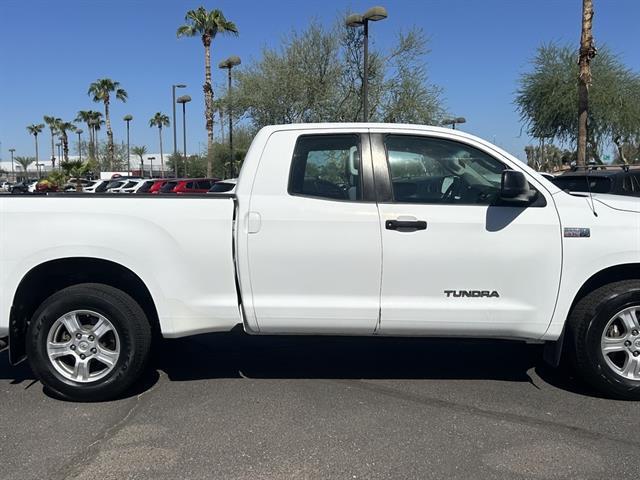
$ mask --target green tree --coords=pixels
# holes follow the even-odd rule
[[[159,132],[159,137],[160,155],[162,176],[164,177],[164,172],[165,170],[164,165],[163,146],[162,131],[163,127],[167,127],[171,124],[169,118],[167,115],[160,112],[156,112],[153,117],[149,121],[150,128],[157,127]]]
[[[28,170],[29,166],[35,162],[35,158],[33,157],[27,157],[19,156],[14,159],[16,163],[22,167],[24,174],[23,179],[27,179],[28,177]]]
[[[36,165],[39,161],[39,156],[38,135],[44,130],[45,125],[41,123],[39,124],[32,124],[26,127],[29,134],[34,135],[35,149],[35,157]]]
[[[211,150],[214,141],[213,130],[214,105],[213,102],[214,94],[211,82],[211,46],[212,42],[218,34],[238,34],[238,27],[232,22],[227,20],[221,10],[217,9],[209,11],[201,6],[195,10],[190,10],[186,13],[185,20],[186,24],[180,26],[177,30],[177,37],[188,36],[186,37],[200,36],[205,50],[205,81],[203,86],[205,106],[205,115],[206,127],[208,135],[208,150]],[[210,176],[212,168],[211,160],[207,161],[207,175]]]
[[[110,163],[110,168],[113,169],[114,163],[114,147],[113,134],[111,126],[110,113],[111,94],[114,94],[116,99],[126,102],[128,95],[126,91],[120,87],[120,83],[109,78],[103,78],[95,81],[89,86],[88,93],[94,102],[101,102],[104,104],[107,135],[108,159]]]
[[[363,34],[362,29],[347,28],[342,21],[331,28],[326,28],[313,21],[303,32],[293,32],[285,38],[279,48],[263,50],[261,57],[257,61],[238,71],[233,105],[240,111],[234,111],[234,117],[238,118],[244,114],[256,128],[269,124],[280,123],[343,121],[357,121],[361,118],[363,69]],[[412,122],[430,124],[438,123],[443,113],[440,89],[429,82],[425,65],[426,41],[422,30],[412,29],[398,35],[397,40],[385,51],[370,49],[369,94],[370,115],[371,121]]]
[[[131,152],[139,157],[140,161],[140,169],[142,173],[141,177],[144,177],[144,157],[147,153],[147,149],[144,145],[142,146],[135,146],[131,148]]]
[[[101,118],[102,116],[101,112],[90,110],[80,110],[77,115],[74,121],[78,123],[83,122],[86,126],[89,134],[88,153],[89,159],[95,160],[96,156],[96,133],[104,122]]]
[[[546,138],[576,145],[578,138],[578,93],[576,87],[576,80],[579,68],[575,60],[575,51],[572,47],[550,44],[541,46],[533,60],[531,71],[522,75],[515,102],[518,111],[530,135],[536,138]],[[640,76],[623,65],[617,56],[610,52],[607,47],[602,47],[591,64],[593,77],[592,85],[589,91],[589,108],[588,115],[589,135],[587,144],[589,157],[599,162],[599,151],[602,145],[619,137],[621,142],[628,142],[640,138]]]
[[[55,153],[55,137],[57,133],[56,126],[57,122],[62,120],[54,116],[50,116],[44,115],[43,119],[45,123],[48,127],[50,131],[51,141],[51,157],[52,169],[55,169],[55,164],[56,160]]]
[[[68,144],[68,136],[67,132],[74,132],[76,129],[75,125],[71,122],[67,122],[60,119],[56,119],[55,127],[60,136],[62,144],[63,150],[63,159],[60,161],[68,162],[69,160],[68,155],[69,151]]]

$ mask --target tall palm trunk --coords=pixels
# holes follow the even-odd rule
[[[160,150],[161,170],[161,175],[163,179],[164,177],[164,164],[163,149],[162,130],[162,126],[159,126],[159,140]]]
[[[105,117],[107,133],[107,143],[108,141],[107,149],[107,153],[109,164],[110,170],[113,171],[114,157],[114,152],[113,133],[111,127],[109,108],[109,99],[108,97],[104,99],[105,113]]]
[[[65,162],[65,163],[69,161],[68,156],[69,151],[68,144],[68,138],[66,130],[62,130],[61,133],[61,138],[63,149],[63,158]]]
[[[210,52],[211,38],[207,35],[203,35],[202,39],[205,49],[205,84],[203,85],[205,104],[205,114],[207,134],[207,142],[208,146],[207,151],[207,177],[212,177],[212,157],[214,136],[213,127],[214,106],[213,103],[213,91],[211,83],[211,65]]]
[[[54,132],[53,128],[50,127],[51,139],[51,156],[52,170],[55,169],[55,147]]]
[[[36,133],[34,133],[35,148],[35,152],[36,166],[38,171],[40,171],[39,162],[38,134]]]
[[[592,79],[591,74],[590,63],[596,54],[592,31],[592,26],[594,13],[593,8],[593,0],[583,0],[581,40],[579,54],[578,106],[578,132],[577,155],[577,164],[582,166],[586,165],[587,149],[588,123],[588,101],[589,89]]]

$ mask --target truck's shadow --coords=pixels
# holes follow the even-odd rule
[[[541,346],[506,341],[453,339],[336,337],[270,336],[253,337],[239,332],[226,334],[212,334],[162,342],[153,359],[154,370],[128,396],[139,393],[153,385],[158,379],[157,370],[165,372],[169,379],[176,382],[219,378],[340,379],[488,379],[512,382],[525,382],[535,384],[529,374],[532,368],[543,381],[562,389],[589,396],[598,396],[582,383],[562,372],[543,366]],[[33,383],[34,377],[26,363],[13,367],[8,366],[5,352],[0,357],[0,379],[11,379],[11,384],[19,384],[27,388]]]

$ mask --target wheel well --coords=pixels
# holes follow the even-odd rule
[[[617,281],[637,279],[640,280],[640,263],[634,263],[630,264],[626,264],[609,267],[595,274],[585,282],[578,292],[572,304],[571,311],[576,304],[576,303],[593,291],[603,286]]]
[[[160,333],[158,314],[151,295],[145,284],[134,272],[115,262],[100,259],[79,257],[54,260],[39,265],[28,272],[19,284],[13,300],[10,318],[10,358],[12,363],[16,363],[25,357],[25,344],[24,339],[28,324],[36,310],[46,298],[58,291],[70,286],[82,283],[102,283],[124,291],[134,299],[143,309],[151,325],[154,335]]]

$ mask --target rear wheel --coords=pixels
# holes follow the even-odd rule
[[[579,301],[569,317],[569,326],[572,338],[575,362],[579,372],[588,383],[603,392],[618,398],[631,399],[640,399],[640,280],[631,280],[613,283],[597,289]]]
[[[49,297],[35,313],[29,326],[27,340],[27,353],[32,369],[45,386],[58,396],[66,399],[87,401],[106,400],[117,396],[131,386],[143,371],[148,359],[151,339],[151,330],[147,319],[142,309],[128,294],[109,286],[100,284],[82,284],[66,288]]]

